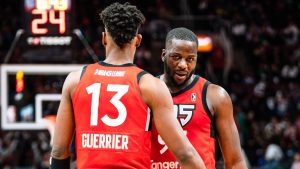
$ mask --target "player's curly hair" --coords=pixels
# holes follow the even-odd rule
[[[166,37],[165,45],[167,46],[167,44],[171,42],[172,39],[176,39],[185,40],[193,42],[195,42],[197,45],[198,47],[198,40],[196,35],[192,31],[188,29],[183,27],[178,27],[180,28],[175,28],[168,32],[167,36]]]
[[[121,48],[125,45],[124,44],[128,43],[135,37],[138,32],[139,27],[145,22],[145,18],[143,14],[142,14],[140,10],[138,10],[136,6],[131,5],[127,2],[123,4],[117,2],[112,4],[107,7],[100,13],[100,17],[103,22],[106,29],[110,34],[116,44]]]

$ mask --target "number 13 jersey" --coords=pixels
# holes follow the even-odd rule
[[[207,169],[215,169],[215,144],[216,144],[213,119],[206,102],[206,96],[207,88],[210,82],[203,78],[196,75],[192,83],[183,89],[176,93],[172,93],[172,95],[174,106],[174,112],[184,131],[189,140],[197,151],[203,160]],[[178,169],[180,168],[179,164],[171,153],[168,148],[155,129],[155,126],[153,126],[153,133],[154,133],[151,137],[152,142],[151,157],[151,169]]]
[[[72,97],[76,131],[75,135],[77,162],[78,169],[95,168],[150,168],[150,132],[148,131],[150,118],[150,112],[146,104],[141,96],[140,90],[138,82],[141,76],[145,74],[144,70],[137,68],[134,64],[113,65],[103,62],[88,65],[85,69]]]

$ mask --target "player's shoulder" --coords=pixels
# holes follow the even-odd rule
[[[141,91],[141,95],[146,103],[147,105],[151,105],[154,106],[158,104],[158,102],[164,103],[166,101],[163,99],[168,99],[169,96],[171,100],[171,96],[168,89],[166,85],[163,81],[156,77],[148,73],[149,74],[145,74],[141,79],[139,83],[140,91]]]
[[[199,80],[197,81],[205,85],[207,85],[207,94],[217,95],[220,94],[224,94],[224,92],[227,93],[225,89],[221,86],[210,81],[204,77],[200,76],[201,75],[194,74],[194,79],[195,79]]]
[[[232,105],[231,99],[229,95],[225,89],[221,86],[216,84],[210,83],[207,88],[206,97],[206,102],[211,113],[215,115],[219,114],[220,110],[226,105]]]
[[[228,95],[227,91],[221,86],[213,83],[209,83],[208,88],[207,90],[208,94],[215,95],[219,97],[223,97]]]
[[[85,72],[88,65],[86,65],[81,68],[70,72],[67,77],[68,80],[74,81],[78,80],[79,82],[79,80],[83,74]]]
[[[207,102],[211,104],[214,107],[222,106],[224,104],[230,103],[231,105],[231,99],[228,93],[222,86],[215,84],[210,83],[212,84],[208,85],[207,92]]]
[[[143,90],[160,90],[162,86],[165,86],[165,83],[157,77],[152,75],[153,74],[147,73],[145,74],[141,77],[139,81],[139,85],[142,91]]]
[[[149,73],[145,71],[141,71],[140,75],[141,73],[142,75],[140,79],[140,84],[145,83],[158,83],[160,81],[159,78],[156,77]]]
[[[64,88],[66,88],[69,92],[70,90],[70,94],[71,92],[72,94],[75,89],[81,78],[83,71],[85,71],[85,67],[80,68],[82,69],[75,70],[70,72],[66,78],[64,84]]]

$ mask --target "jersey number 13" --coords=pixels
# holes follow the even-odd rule
[[[102,117],[101,121],[107,125],[113,127],[121,125],[125,120],[127,115],[127,111],[125,106],[124,105],[120,100],[122,96],[126,94],[128,92],[129,86],[127,85],[112,84],[108,84],[107,87],[106,91],[109,92],[116,92],[116,93],[110,100],[110,104],[111,102],[113,106],[115,106],[118,112],[118,117],[114,119],[110,118],[107,114]],[[88,94],[92,94],[91,112],[90,121],[90,125],[93,126],[97,126],[98,124],[98,117],[99,111],[98,113],[99,101],[100,95],[101,83],[94,83],[86,88],[86,90]]]

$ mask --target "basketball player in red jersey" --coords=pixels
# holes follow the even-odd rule
[[[238,132],[234,121],[232,104],[229,96],[225,90],[221,87],[211,83],[205,79],[194,74],[197,60],[197,51],[198,41],[196,35],[191,31],[185,28],[175,28],[167,34],[165,48],[162,52],[162,59],[164,63],[164,74],[159,78],[166,83],[170,91],[173,98],[175,113],[187,136],[200,155],[208,169],[212,169],[216,168],[215,155],[216,139],[218,138],[225,162],[226,169],[236,168],[241,169],[247,168],[244,160],[242,156]],[[152,141],[151,164],[151,169],[171,169],[180,168],[179,164],[174,157],[168,150],[168,147],[158,134],[154,132],[151,137]]]
[[[58,112],[51,156],[51,169],[65,169],[69,168],[70,144],[75,131],[77,162],[77,169],[114,168],[150,169],[150,146],[151,144],[150,135],[151,109],[157,130],[178,160],[183,168],[205,168],[203,161],[186,137],[179,123],[173,114],[173,106],[171,96],[166,86],[163,82],[142,70],[136,67],[133,63],[136,48],[140,45],[142,37],[138,33],[138,29],[145,19],[143,15],[136,7],[126,3],[124,4],[114,3],[102,11],[100,15],[105,27],[105,32],[102,33],[102,42],[106,49],[106,59],[102,62],[88,65],[79,71],[71,72],[66,79],[63,87],[62,96]]]

